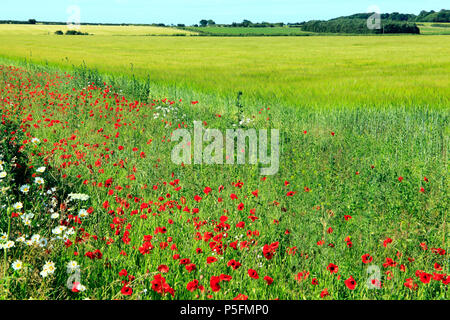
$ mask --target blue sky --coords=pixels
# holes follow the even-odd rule
[[[71,14],[66,13],[70,6],[77,5],[80,9],[81,22],[140,23],[177,23],[194,24],[203,18],[212,19],[219,23],[241,22],[244,18],[256,22],[262,21],[277,22],[296,22],[314,19],[327,19],[360,12],[366,12],[370,6],[377,6],[381,12],[397,12],[418,14],[422,10],[431,10],[450,9],[449,0],[343,0],[339,1],[335,0],[108,0],[1,0],[0,19],[23,20],[34,18],[40,21],[59,21],[66,22]]]

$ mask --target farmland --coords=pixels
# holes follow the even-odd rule
[[[298,27],[263,27],[265,28],[257,27],[225,27],[212,26],[208,27],[191,27],[181,28],[181,30],[186,30],[206,35],[219,36],[305,36],[312,35],[312,33],[303,31]]]
[[[127,75],[142,79],[150,78],[152,82],[164,89],[162,93],[172,90],[171,94],[184,90],[233,100],[238,90],[244,93],[243,99],[247,103],[265,104],[266,100],[284,105],[322,108],[340,106],[353,107],[357,106],[382,107],[388,105],[444,107],[448,105],[450,37],[446,36],[393,36],[379,37],[349,36],[315,37],[161,37],[100,35],[72,37],[52,35],[28,35],[11,30],[7,32],[0,31],[0,55],[12,59],[27,59],[34,62],[68,69],[85,63],[88,67],[116,76]]]
[[[448,299],[449,268],[448,247],[449,178],[448,174],[450,73],[450,36],[357,36],[247,37],[147,36],[151,30],[104,27],[88,30],[89,36],[58,36],[46,30],[0,25],[0,108],[2,115],[0,137],[0,245],[0,299],[321,299],[418,299]],[[260,176],[261,163],[236,165],[174,163],[170,157],[175,143],[170,138],[179,129],[193,130],[193,121],[200,121],[205,128],[233,129],[280,130],[280,162],[276,175]]]
[[[450,23],[421,23],[420,22],[419,27],[421,31],[421,34],[428,35],[449,35],[450,33]]]

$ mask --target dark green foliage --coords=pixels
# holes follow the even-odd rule
[[[419,34],[420,30],[415,23],[391,21],[387,21],[381,20],[381,29],[369,29],[367,26],[367,19],[355,18],[340,18],[327,21],[315,20],[307,22],[301,27],[305,31],[324,33],[341,33],[364,34],[402,33]]]
[[[447,10],[443,9],[438,12],[436,12],[432,10],[429,12],[425,11],[421,11],[421,12],[417,17],[415,21],[426,22],[450,22],[450,10]]]
[[[65,34],[68,35],[88,35],[87,31],[86,33],[85,33],[75,30],[67,30]]]

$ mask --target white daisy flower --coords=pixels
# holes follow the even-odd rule
[[[40,177],[35,177],[35,183],[40,185],[44,184],[45,180]]]
[[[22,186],[21,185],[20,190],[21,192],[26,194],[27,193],[29,192],[30,188],[31,187],[27,184],[26,184]]]
[[[23,264],[22,263],[20,260],[17,260],[13,262],[11,266],[13,269],[14,270],[18,270],[22,269]]]
[[[41,248],[43,248],[47,246],[48,242],[49,241],[45,238],[41,238],[43,239],[40,239],[39,243],[38,243]]]
[[[76,288],[78,291],[83,292],[87,289],[86,288],[84,285],[80,284],[78,284]]]
[[[18,202],[14,204],[13,207],[15,210],[19,210],[23,208],[23,204],[20,202]]]
[[[78,216],[81,218],[86,218],[88,215],[87,210],[83,209],[80,209],[79,212]]]
[[[32,236],[31,239],[32,244],[37,244],[40,240],[41,236],[38,234],[36,234]]]
[[[4,178],[8,175],[7,174],[5,171],[1,171],[3,172],[0,172],[0,179],[3,178]]]
[[[52,231],[52,233],[58,235],[62,233],[66,228],[65,226],[59,226],[55,227]]]
[[[89,196],[85,194],[76,194],[72,193],[68,195],[71,201],[72,200],[76,200],[87,201],[89,198]]]
[[[55,263],[51,261],[47,261],[45,265],[43,267],[43,271],[46,271],[48,275],[49,274],[53,274],[55,271],[56,270]]]
[[[14,247],[15,245],[14,241],[9,240],[9,241],[6,242],[4,246],[5,249],[9,249]]]
[[[47,167],[40,167],[36,169],[36,172],[41,173],[45,172],[46,168]]]
[[[67,271],[68,273],[72,273],[76,271],[80,268],[77,262],[75,261],[70,261],[69,263],[68,261],[67,267]]]

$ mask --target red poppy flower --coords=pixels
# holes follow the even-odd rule
[[[355,280],[354,280],[352,276],[351,276],[346,280],[344,282],[348,289],[353,290],[355,289],[356,285],[357,285]]]
[[[264,279],[267,283],[267,285],[271,285],[273,282],[274,281],[273,278],[272,278],[269,276],[265,276]]]
[[[248,296],[241,294],[237,294],[239,295],[232,299],[235,300],[248,300]]]
[[[323,289],[321,292],[320,297],[323,298],[329,295],[329,293],[327,288]]]
[[[121,292],[124,295],[128,295],[128,296],[132,295],[133,290],[131,290],[133,289],[129,287],[125,285],[125,286],[122,287]]]
[[[248,270],[248,274],[251,278],[255,279],[259,279],[259,276],[256,270],[252,269],[250,269]]]
[[[169,267],[166,265],[162,265],[158,266],[157,270],[162,273],[168,273],[169,271]]]
[[[328,272],[329,270],[331,274],[333,273],[337,273],[338,271],[338,266],[332,263],[330,263],[327,268]]]
[[[216,262],[218,259],[214,257],[207,257],[207,263],[210,264]]]
[[[210,280],[210,285],[211,289],[213,292],[217,292],[220,291],[221,288],[219,284],[220,282],[220,278],[217,276],[212,276]]]
[[[373,258],[373,257],[369,255],[371,254],[365,254],[360,258],[362,258],[362,262],[365,264],[372,262]]]

